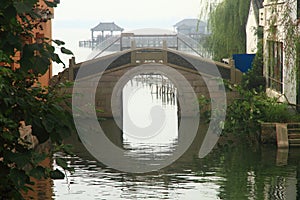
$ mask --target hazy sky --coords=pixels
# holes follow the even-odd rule
[[[163,28],[173,30],[173,25],[184,18],[199,18],[200,4],[201,0],[86,0],[82,1],[76,0],[61,0],[61,2],[55,10],[53,22],[53,39],[60,39],[66,42],[66,46],[74,52],[77,61],[84,61],[91,52],[87,49],[82,49],[78,47],[78,40],[90,39],[91,35],[90,30],[100,22],[114,22],[127,31],[134,29],[145,28]],[[54,69],[54,74],[62,70],[56,67]],[[62,56],[63,61],[67,63],[68,57]]]
[[[60,5],[55,10],[55,22],[58,27],[64,26],[71,27],[85,27],[90,28],[100,22],[109,22],[113,21],[125,28],[138,28],[153,27],[153,26],[170,28],[175,23],[183,18],[197,18],[199,14],[200,2],[202,0],[86,0],[82,1],[76,0],[61,0]]]

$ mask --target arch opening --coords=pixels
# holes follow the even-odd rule
[[[177,89],[170,79],[165,75],[158,73],[147,73],[136,75],[125,84],[122,91],[123,133],[123,147],[128,150],[129,153],[153,152],[151,153],[167,152],[171,153],[176,146],[178,139],[178,110]],[[153,125],[154,121],[160,118],[160,127],[155,127],[148,129],[146,128]],[[155,113],[158,107],[160,112]],[[142,132],[147,130],[152,132]]]

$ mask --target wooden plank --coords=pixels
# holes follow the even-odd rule
[[[300,144],[300,139],[290,139],[289,142],[291,144]]]
[[[289,133],[288,136],[289,139],[300,139],[300,134],[293,134]]]
[[[276,127],[277,143],[277,147],[280,148],[287,148],[289,147],[288,136],[287,125],[285,124],[280,123],[276,123]]]
[[[290,144],[290,147],[300,147],[300,144]]]

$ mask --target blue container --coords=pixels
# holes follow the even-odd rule
[[[248,71],[250,68],[251,70],[253,60],[255,56],[255,54],[233,54],[233,58],[235,62],[235,67],[240,70],[240,71],[244,73]]]

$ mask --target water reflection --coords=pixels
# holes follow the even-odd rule
[[[250,147],[240,146],[235,148],[230,147],[219,149],[225,152],[214,153],[221,156],[220,162],[221,160],[220,176],[224,177],[225,181],[220,184],[222,185],[219,196],[222,199],[283,199],[289,200],[292,199],[296,199],[296,184],[297,186],[296,172],[299,167],[299,163],[295,165],[294,162],[298,162],[299,157],[295,160],[291,157],[288,164],[284,166],[278,166],[276,163],[276,148],[248,149]],[[299,150],[292,149],[290,154],[299,156]]]
[[[158,160],[162,160],[173,153],[176,147],[178,138],[178,130],[177,101],[176,103],[177,96],[177,92],[175,87],[167,77],[160,74],[142,74],[137,76],[136,76],[125,85],[123,91],[123,113],[128,113],[123,119],[123,148],[127,150],[125,156],[133,157],[139,160],[149,160],[153,159]],[[165,121],[158,128],[156,132],[154,127],[149,130],[144,127],[150,126],[156,116],[149,115],[156,106],[159,106],[164,115],[161,121]],[[142,128],[138,130],[135,126]]]
[[[213,150],[205,159],[198,159],[198,153],[207,128],[207,124],[200,124],[196,138],[187,151],[177,160],[167,167],[151,173],[141,174],[123,173],[110,168],[95,160],[84,147],[76,134],[66,141],[73,144],[76,156],[67,158],[70,166],[75,168],[75,174],[70,174],[63,180],[54,180],[53,190],[55,199],[105,199],[109,200],[128,199],[149,199],[210,200],[223,199],[236,200],[251,199],[264,200],[276,199],[293,200],[300,199],[300,149],[290,149],[287,155],[272,147],[259,147],[251,148],[242,144],[223,145]],[[126,156],[145,161],[164,159],[173,153],[181,137],[178,133],[178,109],[176,97],[176,89],[163,89],[161,84],[157,84],[161,76],[137,76],[125,86],[123,100],[129,102],[130,115],[135,123],[141,127],[149,125],[152,121],[146,116],[152,106],[157,105],[162,107],[167,116],[167,120],[163,130],[157,135],[146,139],[137,135],[124,133],[118,128],[113,120],[100,121],[101,126],[113,143],[126,150]],[[131,132],[123,121],[125,132]],[[107,156],[115,157],[111,153],[107,152]],[[58,153],[59,157],[65,156]]]
[[[132,174],[119,172],[104,166],[100,163],[94,160],[92,156],[78,143],[76,147],[76,152],[78,156],[68,158],[70,166],[75,167],[75,174],[68,174],[68,179],[54,181],[54,198],[57,199],[169,199],[187,199],[191,200],[198,199],[210,200],[221,199],[255,199],[264,200],[275,199],[296,200],[300,181],[299,177],[300,171],[299,156],[300,151],[296,149],[290,149],[289,158],[287,165],[281,166],[276,165],[276,148],[265,148],[253,149],[241,145],[234,147],[224,146],[216,149],[204,159],[200,159],[196,157],[198,152],[191,148],[178,160],[171,165],[159,171],[145,174]]]
[[[135,145],[142,143],[170,143],[178,138],[178,130],[177,101],[176,103],[177,95],[176,89],[167,77],[159,74],[145,74],[136,76],[125,85],[123,89],[123,95],[122,99],[123,103],[123,122],[124,140],[128,143],[135,143]],[[148,130],[147,127],[151,126],[158,117],[161,117],[161,121],[165,121],[158,127],[157,132],[155,127]],[[153,115],[153,112],[158,106],[161,112]],[[152,133],[146,133],[140,131],[148,131]],[[141,128],[137,130],[136,126]]]

